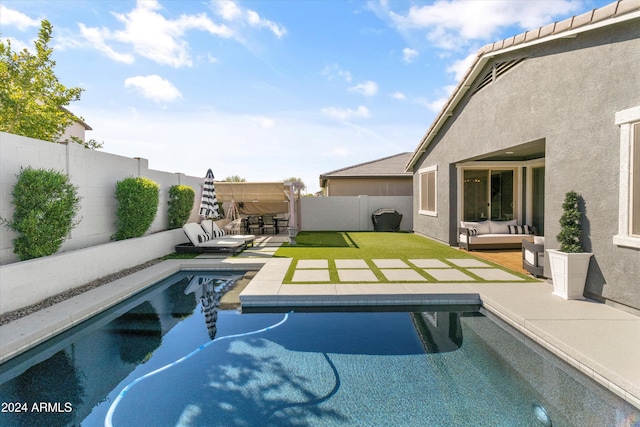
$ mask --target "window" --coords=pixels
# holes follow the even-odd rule
[[[619,232],[613,239],[615,245],[640,248],[640,106],[616,113],[616,123],[620,128],[620,180],[619,213]]]
[[[427,167],[419,170],[420,185],[419,183],[420,199],[420,206],[419,213],[424,215],[437,216],[437,166]]]

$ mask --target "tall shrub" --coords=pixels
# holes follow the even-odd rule
[[[194,205],[195,193],[191,187],[182,185],[175,185],[170,187],[169,191],[168,210],[168,228],[171,229],[181,228],[187,222]]]
[[[14,251],[20,260],[25,260],[50,255],[57,252],[73,227],[77,225],[74,219],[80,207],[80,198],[77,194],[77,187],[71,184],[67,175],[55,170],[35,169],[29,167],[21,170],[17,176],[18,180],[12,191],[14,211],[12,221],[2,219],[4,225],[20,234],[13,240]]]
[[[583,252],[581,241],[581,235],[582,231],[581,224],[581,213],[579,209],[579,196],[575,191],[571,191],[566,194],[565,200],[562,205],[564,212],[560,219],[561,232],[556,236],[561,245],[560,251],[570,253],[579,253]]]
[[[149,179],[141,177],[130,177],[117,182],[116,187],[116,198],[118,202],[117,213],[116,232],[113,237],[114,240],[120,240],[142,236],[150,227],[156,215],[159,203],[159,185],[153,181]]]

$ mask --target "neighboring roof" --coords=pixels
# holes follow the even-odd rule
[[[320,186],[325,188],[327,179],[332,178],[354,178],[377,177],[410,177],[412,174],[406,171],[405,166],[409,160],[412,154],[411,152],[405,152],[399,154],[343,168],[329,172],[320,175]]]
[[[442,109],[405,166],[405,170],[410,171],[449,117],[453,116],[453,111],[466,94],[487,63],[496,56],[502,54],[558,39],[572,37],[578,34],[622,22],[640,18],[640,0],[619,0],[601,8],[561,21],[550,24],[485,46],[479,50],[475,60]]]
[[[80,118],[74,114],[69,110],[66,108],[62,106],[59,107],[59,108],[72,115],[75,122],[79,124],[85,128],[85,130],[94,130]]]

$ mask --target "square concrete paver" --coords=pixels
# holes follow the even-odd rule
[[[374,264],[379,268],[409,268],[409,267],[404,261],[397,259],[373,259]]]
[[[490,265],[483,262],[479,260],[473,259],[447,259],[447,261],[452,263],[460,267],[466,267],[464,268],[473,267],[491,267]]]
[[[292,282],[326,282],[330,281],[330,276],[328,270],[296,270],[293,275]]]
[[[393,281],[422,281],[426,282],[428,280],[413,269],[381,269],[381,271],[388,280]]]
[[[297,269],[309,268],[310,269],[316,268],[319,269],[328,269],[328,260],[299,260],[296,266]]]
[[[481,277],[486,280],[511,281],[520,281],[525,280],[522,278],[502,270],[493,268],[489,268],[487,269],[483,268],[481,269],[467,269],[472,273],[476,275]]]
[[[365,260],[359,259],[338,259],[340,260],[335,260],[335,264],[338,269],[342,268],[347,269],[358,269],[362,268],[369,269],[369,267]]]
[[[351,269],[353,270],[345,269],[338,269],[338,275],[341,282],[378,282],[379,280],[371,270],[367,269]]]
[[[454,269],[424,269],[425,272],[432,276],[439,281],[474,281],[477,280],[468,275],[458,270]]]
[[[411,263],[420,268],[451,268],[451,266],[438,259],[408,259]]]

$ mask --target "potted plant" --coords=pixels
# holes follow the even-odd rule
[[[575,191],[570,191],[566,195],[563,205],[564,212],[560,219],[561,231],[556,237],[562,245],[559,250],[547,250],[550,264],[554,289],[553,294],[566,299],[583,299],[583,293],[590,259],[593,254],[584,252],[581,240],[582,229],[581,224],[582,214],[579,209],[579,196]]]

